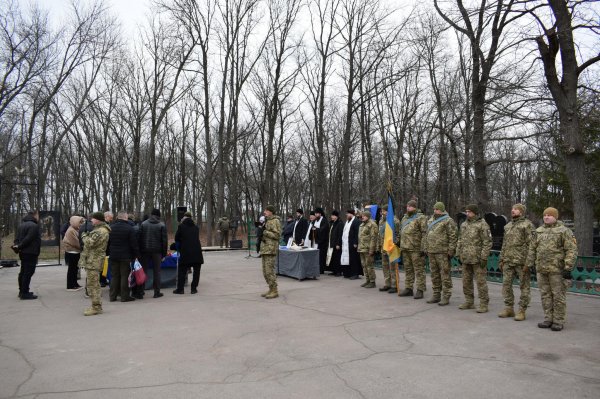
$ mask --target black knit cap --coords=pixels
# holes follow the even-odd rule
[[[161,213],[159,209],[155,208],[153,210],[152,208],[151,215],[154,216],[160,217],[161,215]]]
[[[339,211],[335,210],[334,209],[331,213],[332,216],[338,216],[339,218]]]
[[[322,215],[326,214],[325,213],[323,209],[324,208],[318,207],[316,208],[315,208],[314,212],[317,213],[321,214]]]
[[[299,208],[295,211],[298,213],[303,214],[304,213],[302,209],[300,208]]]

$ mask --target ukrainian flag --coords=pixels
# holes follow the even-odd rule
[[[383,248],[389,256],[390,263],[397,261],[400,257],[400,249],[394,244],[395,230],[393,202],[391,196],[388,192],[388,211],[387,215],[384,235]]]

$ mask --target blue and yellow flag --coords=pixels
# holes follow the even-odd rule
[[[394,215],[393,202],[390,194],[388,192],[388,210],[385,227],[383,246],[383,248],[389,256],[390,263],[397,261],[400,257],[400,249],[394,244],[395,230]]]

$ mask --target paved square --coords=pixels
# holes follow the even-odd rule
[[[359,287],[362,282],[329,276],[302,282],[279,276],[280,299],[266,300],[258,295],[266,289],[258,259],[244,259],[244,252],[206,252],[198,295],[174,295],[167,289],[163,298],[123,303],[108,303],[108,288],[103,289],[104,315],[84,318],[82,311],[90,304],[81,292],[66,292],[66,266],[39,267],[32,280],[32,290],[41,297],[34,301],[20,301],[17,297],[17,268],[0,269],[0,398],[304,398],[565,398],[600,398],[600,298],[568,294],[566,328],[561,332],[537,329],[537,323],[543,319],[538,290],[532,288],[532,304],[523,323],[496,317],[503,307],[500,284],[490,284],[490,313],[484,314],[456,309],[463,299],[460,279],[453,279],[454,291],[449,307],[425,304],[425,299],[415,300]],[[381,271],[377,271],[378,285],[382,284]]]

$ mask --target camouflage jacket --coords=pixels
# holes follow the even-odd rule
[[[531,242],[534,231],[534,227],[530,220],[522,216],[509,222],[504,228],[504,236],[499,261],[503,263],[517,265],[524,265],[527,259],[529,246]]]
[[[359,227],[359,232],[357,252],[362,253],[373,253],[377,250],[378,236],[378,229],[377,224],[372,220],[370,219],[365,222],[362,222]]]
[[[457,248],[457,255],[461,262],[465,264],[480,264],[488,258],[492,245],[492,241],[491,232],[489,226],[484,219],[479,217],[471,221],[467,219],[460,227],[459,238]]]
[[[385,235],[385,228],[387,219],[382,215],[382,216],[379,222],[379,237],[378,248],[384,253],[383,247]],[[393,242],[397,244],[400,240],[400,223],[398,218],[394,217],[394,231]]]
[[[103,222],[96,225],[93,230],[82,234],[82,239],[84,244],[82,254],[81,252],[80,264],[87,270],[101,270],[106,254],[106,250],[109,238],[110,228],[106,223]]]
[[[281,234],[281,222],[278,216],[274,215],[272,216],[266,217],[266,220],[262,237],[260,248],[260,255],[277,255],[279,247],[279,242]]]
[[[445,213],[439,216],[433,215],[427,222],[427,232],[424,245],[424,251],[433,254],[454,254],[457,243],[457,226],[454,220]],[[435,222],[439,219],[445,217],[442,221]]]
[[[577,256],[577,247],[576,240],[571,230],[560,221],[551,226],[545,225],[537,228],[534,236],[529,247],[527,262],[528,267],[536,266],[537,272],[548,273],[561,273],[564,269],[569,270],[573,269]]]
[[[417,213],[411,216],[405,214],[400,223],[400,248],[404,251],[422,251],[425,238],[427,231],[427,217],[418,211]]]

